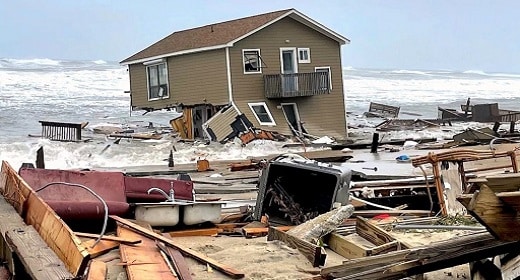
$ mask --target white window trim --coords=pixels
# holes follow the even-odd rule
[[[147,91],[147,97],[148,101],[154,101],[169,98],[169,93],[170,89],[169,82],[169,74],[167,61],[159,61],[161,62],[149,64],[145,65],[146,71]],[[163,97],[154,98],[150,98],[150,93],[149,74],[149,67],[158,65],[160,64],[165,64],[166,70],[166,80],[167,89],[166,95],[163,95]]]
[[[266,103],[264,102],[258,102],[254,103],[248,103],[249,106],[253,114],[259,123],[260,125],[271,126],[276,126],[276,124],[272,115]],[[272,121],[273,122],[262,122],[258,116],[253,108],[253,106],[263,106],[265,109],[269,117]]]
[[[260,49],[242,49],[242,61],[243,59],[242,67],[243,73],[247,75],[252,74],[262,74],[261,54]],[[245,58],[244,53],[247,51],[257,51],[258,53],[258,63],[259,71],[255,72],[246,72],[245,69]]]
[[[283,47],[281,48],[280,49],[280,67],[282,74],[284,74],[283,67],[283,51],[288,51],[286,50],[293,51],[293,52],[295,56],[293,67],[294,67],[294,72],[295,74],[298,73],[298,55],[297,48],[293,47]]]
[[[297,55],[298,63],[311,63],[311,57],[310,48],[298,48],[297,51]],[[300,59],[300,51],[306,51],[308,56],[308,59]]]
[[[329,83],[330,87],[330,91],[332,91],[333,87],[332,81],[331,68],[330,66],[322,66],[318,67],[315,67],[315,72],[318,72],[319,69],[328,69]]]

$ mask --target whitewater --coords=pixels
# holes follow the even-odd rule
[[[170,151],[174,151],[175,163],[191,163],[200,158],[215,159],[238,159],[281,152],[298,152],[302,148],[282,148],[283,143],[268,141],[254,141],[244,147],[237,142],[222,144],[212,143],[208,146],[204,143],[184,144],[175,142],[166,132],[162,140],[123,140],[117,145],[103,135],[93,133],[94,127],[111,126],[138,130],[151,123],[160,131],[168,132],[169,122],[178,113],[162,111],[147,113],[130,110],[129,81],[127,69],[115,62],[98,61],[79,61],[40,59],[16,59],[2,58],[0,64],[0,160],[6,160],[16,169],[24,162],[34,162],[36,153],[40,147],[44,147],[46,168],[69,168],[120,167],[142,165],[164,165]],[[370,138],[375,126],[383,120],[365,118],[362,113],[367,111],[370,101],[401,107],[400,118],[437,118],[437,106],[445,108],[458,108],[470,97],[472,104],[487,103],[498,103],[501,109],[520,110],[520,74],[510,73],[487,73],[476,70],[457,71],[453,70],[420,70],[357,69],[347,66],[343,71],[346,109],[348,113],[349,135],[353,139]],[[93,140],[85,143],[73,143],[59,142],[28,136],[41,133],[40,120],[63,122],[90,122],[82,135]],[[467,123],[451,127],[444,127],[415,131],[402,131],[387,133],[386,138],[421,138],[426,137],[447,138],[469,126],[476,127],[484,124]]]

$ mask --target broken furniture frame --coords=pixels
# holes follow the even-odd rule
[[[447,210],[443,194],[443,184],[441,180],[441,163],[446,161],[449,162],[456,162],[458,165],[458,171],[460,176],[462,191],[466,193],[468,181],[467,178],[467,173],[507,168],[512,168],[513,173],[518,173],[518,167],[516,159],[516,150],[500,152],[489,150],[479,150],[460,149],[456,150],[438,153],[436,154],[432,152],[425,156],[414,158],[412,160],[412,165],[415,167],[426,164],[432,164],[433,169],[434,181],[437,189],[437,193],[440,207],[443,215],[447,215]],[[464,162],[476,161],[490,159],[500,158],[503,157],[510,157],[511,163],[507,165],[491,166],[464,170]]]
[[[400,110],[400,107],[388,105],[372,102],[370,102],[368,113],[368,115],[374,115],[382,117],[397,118]]]

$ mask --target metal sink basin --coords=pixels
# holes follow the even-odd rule
[[[182,204],[175,202],[161,202],[159,203],[136,203],[135,214],[135,219],[139,221],[147,222],[152,226],[174,226],[178,224],[180,219],[180,208]]]

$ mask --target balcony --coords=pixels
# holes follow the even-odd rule
[[[318,95],[329,94],[331,90],[329,72],[312,72],[310,73],[280,74],[268,75],[264,75],[264,80],[265,96],[270,99],[312,96]]]

